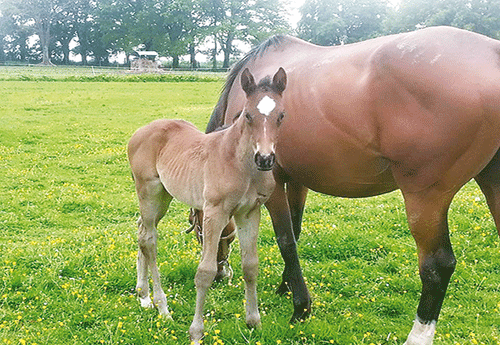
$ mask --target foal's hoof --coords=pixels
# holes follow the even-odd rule
[[[261,327],[261,323],[260,316],[259,314],[256,315],[247,317],[246,322],[247,327],[250,329],[259,328]]]
[[[173,320],[171,314],[166,306],[162,306],[158,305],[156,306],[160,315],[167,320]]]
[[[191,344],[198,345],[199,345],[203,337],[204,330],[203,325],[204,324],[199,325],[193,321],[192,325],[190,327],[189,332],[190,336]]]
[[[140,301],[141,307],[146,308],[154,308],[154,305],[149,295],[144,296],[146,297],[138,297],[139,301]]]

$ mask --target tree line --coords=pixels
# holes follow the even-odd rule
[[[237,40],[254,45],[271,35],[283,33],[291,34],[317,44],[328,45],[351,43],[382,35],[414,30],[423,27],[439,25],[449,25],[477,32],[500,40],[500,0],[402,0],[395,2],[384,0],[306,0],[300,10],[301,19],[294,30],[287,21],[287,11],[286,0],[22,0],[0,0],[0,61],[40,62],[44,64],[59,63],[69,64],[70,51],[82,57],[82,63],[108,64],[111,55],[123,52],[128,57],[137,48],[156,51],[161,55],[172,57],[172,67],[179,67],[180,56],[190,56],[190,67],[197,67],[196,54],[200,52],[210,57],[214,68],[218,67],[216,56],[223,52],[222,68],[229,68],[232,58],[237,57],[239,53],[234,44]],[[37,37],[36,45],[29,44],[33,37]]]

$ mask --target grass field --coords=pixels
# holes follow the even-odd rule
[[[53,81],[106,82],[112,81],[145,82],[171,82],[194,81],[209,82],[222,81],[225,77],[225,73],[217,72],[199,72],[195,71],[189,72],[183,72],[160,70],[156,73],[146,73],[140,74],[125,68],[84,66],[62,67],[50,67],[34,65],[28,66],[0,66],[0,81]]]
[[[0,344],[189,344],[188,330],[194,312],[195,292],[193,280],[200,252],[195,236],[182,233],[187,226],[187,207],[175,201],[159,228],[160,235],[158,261],[174,322],[160,318],[155,310],[142,310],[134,295],[135,277],[137,205],[125,151],[127,140],[137,128],[157,118],[185,118],[203,130],[218,96],[223,81],[162,83],[41,81],[25,69],[17,78],[3,78],[10,70],[0,70]],[[283,267],[268,215],[264,212],[259,241],[260,274],[258,290],[263,329],[249,330],[245,327],[243,283],[237,241],[230,259],[235,274],[231,284],[218,284],[210,290],[206,306],[206,344],[402,344],[412,325],[420,292],[415,246],[408,230],[401,194],[394,192],[379,197],[352,200],[329,197],[311,193],[308,198],[303,231],[299,244],[299,255],[313,299],[313,316],[305,322],[291,325],[287,322],[293,311],[291,299],[274,295]],[[434,344],[500,344],[500,248],[499,239],[484,199],[476,185],[471,181],[455,198],[450,213],[451,237],[458,263],[443,308]],[[59,69],[62,79],[79,72]]]

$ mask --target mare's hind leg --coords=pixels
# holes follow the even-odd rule
[[[292,221],[288,201],[283,182],[276,178],[276,186],[274,191],[270,198],[265,205],[269,212],[273,223],[273,227],[277,238],[277,242],[283,259],[285,264],[283,275],[283,283],[277,293],[282,293],[288,291],[287,284],[290,288],[293,295],[294,312],[290,321],[293,322],[304,319],[311,313],[311,299],[302,274],[297,252],[296,242],[292,227]]]
[[[417,245],[419,261],[419,270],[422,283],[422,292],[414,324],[405,345],[431,345],[434,335],[438,318],[449,282],[456,264],[449,237],[447,218],[448,209],[454,194],[449,192],[440,192],[434,187],[421,192],[413,193],[403,191],[409,225]]]
[[[486,198],[488,205],[494,219],[497,230],[500,236],[500,151],[498,151],[488,165],[475,178],[476,182],[477,182]]]
[[[141,182],[136,181],[141,217],[138,222],[138,247],[137,270],[137,283],[136,288],[142,307],[149,307],[156,306],[161,315],[170,316],[167,305],[166,296],[161,286],[160,277],[156,259],[157,253],[157,226],[162,217],[165,215],[172,198],[165,190],[159,179],[154,179]],[[153,303],[149,296],[148,272],[148,267],[151,271],[153,282]]]

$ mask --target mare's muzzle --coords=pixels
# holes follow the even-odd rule
[[[258,151],[255,155],[255,162],[259,171],[268,171],[272,169],[274,165],[275,161],[275,154],[273,153],[269,153],[271,154],[264,155],[259,152]]]

